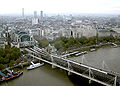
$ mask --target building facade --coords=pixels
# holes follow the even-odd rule
[[[15,46],[19,48],[26,47],[30,47],[35,45],[35,41],[32,36],[30,36],[27,32],[19,30],[15,30],[17,31],[12,31],[11,34],[11,39],[12,41],[11,46]]]

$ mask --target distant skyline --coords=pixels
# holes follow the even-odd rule
[[[10,14],[17,14],[22,15],[22,8],[24,8],[24,13],[25,15],[29,14],[33,14],[36,10],[39,15],[41,10],[45,13],[50,14],[48,13],[55,14],[74,14],[87,13],[108,14],[120,14],[120,0],[1,0],[0,3],[1,3],[0,8],[0,14],[2,15],[7,14],[5,15]]]

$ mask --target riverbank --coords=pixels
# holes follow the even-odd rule
[[[26,62],[21,62],[18,64],[11,67],[7,67],[7,69],[17,71],[21,70],[22,69],[25,67],[29,66],[31,64],[30,60]],[[39,60],[36,59],[31,61],[35,62],[34,63],[38,62]],[[6,68],[2,70],[3,73],[6,69]]]
[[[77,51],[82,52],[86,51],[91,52],[91,49],[96,49],[93,51],[100,49],[101,48],[110,47],[117,47],[112,44],[113,43],[107,42],[109,43],[102,43],[98,45],[84,46],[81,47],[68,49],[68,50],[61,53],[61,55],[64,54],[66,54]],[[119,47],[120,45],[120,43],[115,43],[119,46],[116,46]],[[59,52],[59,54],[60,54],[60,53]]]

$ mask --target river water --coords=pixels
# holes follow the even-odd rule
[[[85,64],[90,65],[97,68],[104,68],[106,70],[110,70],[116,72],[120,74],[120,50],[119,46],[118,48],[104,47],[106,48],[101,48],[96,51],[92,52],[88,52],[88,54],[85,54],[84,57],[82,56],[71,58],[68,59],[78,62],[83,62]]]
[[[66,72],[57,68],[53,69],[52,68],[50,65],[46,64],[45,65],[39,68],[33,70],[29,70],[29,71],[25,69],[23,69],[23,73],[24,71],[23,75],[22,75],[19,77],[6,83],[2,83],[1,86],[74,86],[72,82],[71,82],[67,76]]]
[[[81,84],[84,82],[80,80],[76,81],[80,83],[78,84],[77,84],[74,82],[72,82],[76,80],[70,80],[72,79],[68,78],[66,71],[64,71],[60,69],[56,68],[52,69],[51,65],[45,64],[45,65],[39,68],[32,70],[28,71],[25,67],[23,70],[24,74],[19,77],[15,79],[8,82],[2,83],[0,86],[88,86],[84,84]],[[105,65],[105,67],[104,68],[112,70],[116,72],[120,73],[120,48],[101,48],[96,51],[92,52],[88,52],[88,54],[84,55],[84,57],[83,61],[86,65],[87,64],[91,65],[95,67],[102,68],[102,61]],[[78,57],[72,58],[69,58],[69,59],[80,62],[82,61],[82,56]],[[72,78],[75,79],[77,79],[77,77]],[[99,86],[101,85],[97,85],[95,86]]]

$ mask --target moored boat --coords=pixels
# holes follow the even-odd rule
[[[90,49],[90,52],[92,52],[96,50],[97,49],[94,48]]]
[[[29,70],[37,68],[45,64],[43,62],[42,64],[38,63],[34,64],[35,63],[31,62],[33,64],[31,65],[28,67],[27,66],[27,70]]]
[[[86,51],[82,52],[75,54],[75,56],[78,56],[83,55],[88,53],[89,52]]]
[[[20,71],[16,72],[7,73],[7,75],[3,74],[5,73],[0,72],[0,74],[2,77],[1,79],[0,77],[0,82],[6,81],[10,81],[9,80],[19,77],[22,73],[23,75],[23,71]]]

